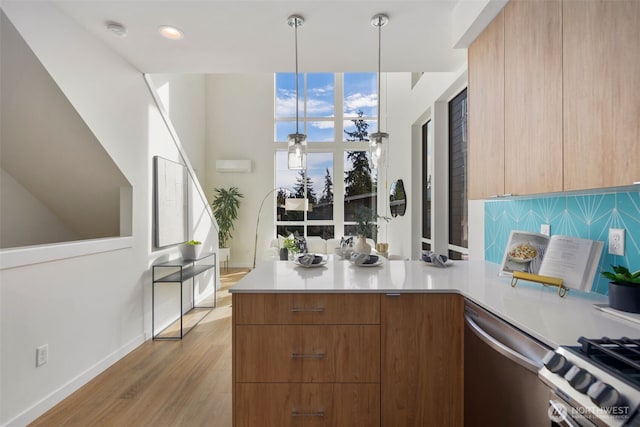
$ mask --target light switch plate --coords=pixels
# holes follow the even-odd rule
[[[618,229],[612,228],[609,229],[608,250],[608,254],[615,255],[624,256],[625,252],[625,229]]]

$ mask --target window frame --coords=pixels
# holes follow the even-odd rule
[[[332,175],[334,202],[333,207],[333,220],[308,219],[308,213],[304,212],[302,221],[279,221],[277,217],[277,203],[274,203],[274,223],[276,234],[279,226],[303,226],[305,239],[307,237],[309,227],[318,226],[334,226],[334,237],[344,236],[345,227],[355,225],[356,221],[348,221],[344,220],[345,172],[345,159],[347,151],[369,151],[369,143],[365,141],[346,141],[346,136],[344,132],[345,122],[351,121],[353,117],[344,115],[344,73],[334,73],[334,112],[333,117],[307,117],[307,73],[300,73],[303,78],[304,105],[301,110],[299,120],[305,133],[309,122],[328,121],[334,121],[334,136],[333,141],[308,141],[307,148],[308,154],[329,152],[333,154],[333,170]],[[278,92],[277,83],[277,73],[274,74],[274,166],[276,166],[275,156],[280,152],[287,150],[287,141],[277,141],[276,127],[278,122],[295,121],[296,117],[277,117],[275,103]],[[377,211],[377,190],[370,207]],[[278,186],[277,167],[274,167],[274,188]],[[372,185],[374,185],[378,172],[376,168],[372,172]],[[377,113],[375,117],[364,116],[361,118],[368,121],[377,120]],[[375,76],[375,71],[370,73]],[[305,181],[307,175],[305,170]]]

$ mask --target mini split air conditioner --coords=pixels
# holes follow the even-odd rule
[[[216,171],[223,173],[247,173],[251,172],[251,160],[216,160]]]

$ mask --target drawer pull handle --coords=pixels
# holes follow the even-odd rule
[[[292,352],[291,356],[293,360],[294,359],[322,359],[326,356],[325,355],[324,353],[318,353],[308,354]]]
[[[290,311],[294,313],[307,312],[315,312],[320,313],[324,312],[324,307],[311,307],[307,308],[303,307],[292,307]]]
[[[325,414],[324,411],[308,412],[303,412],[295,411],[295,410],[291,412],[291,416],[294,417],[324,417]]]

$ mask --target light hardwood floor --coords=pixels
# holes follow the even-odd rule
[[[247,273],[247,269],[231,269],[221,272],[222,289],[218,291],[217,308],[211,312],[182,341],[148,341],[122,359],[32,423],[31,426],[205,426],[224,427],[231,426],[231,391],[232,387],[231,366],[231,295],[227,289]]]

